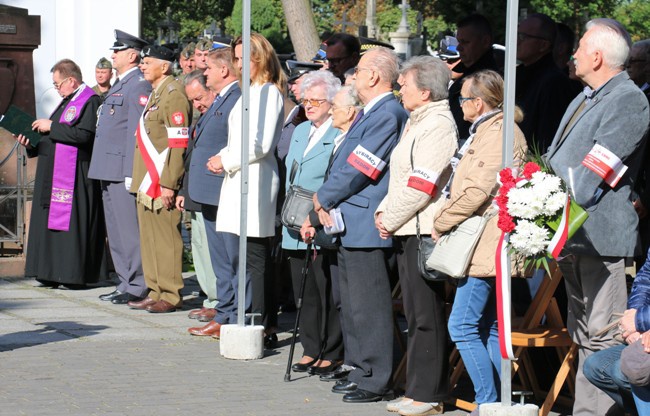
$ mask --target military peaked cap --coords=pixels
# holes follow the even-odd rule
[[[175,56],[174,52],[170,49],[164,46],[156,45],[151,45],[145,47],[141,52],[141,57],[143,58],[148,57],[155,58],[171,62],[175,61]]]
[[[306,62],[301,62],[293,60],[287,60],[286,65],[289,71],[289,75],[288,82],[290,83],[294,82],[304,74],[315,70],[319,70],[323,65],[318,63]]]
[[[114,29],[114,35],[116,40],[113,45],[110,49],[112,50],[119,51],[132,48],[138,50],[142,50],[148,43],[142,39],[117,29]]]

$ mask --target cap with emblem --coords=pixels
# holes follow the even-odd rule
[[[287,60],[286,65],[289,71],[289,75],[288,82],[291,83],[295,82],[296,80],[306,73],[316,70],[319,70],[323,65],[319,63],[305,62],[301,62],[293,60]]]
[[[366,52],[374,48],[379,47],[384,47],[393,50],[394,46],[388,43],[373,39],[359,36],[358,38],[361,45],[360,54],[362,55]]]
[[[191,42],[181,51],[181,55],[183,58],[187,59],[191,58],[194,55],[195,45],[193,42]]]
[[[96,65],[96,68],[99,69],[112,69],[112,65],[110,61],[104,57],[103,57],[101,58],[100,58]]]
[[[456,38],[452,36],[445,36],[445,38],[441,40],[440,44],[440,48],[438,52],[438,56],[442,59],[446,61],[451,61],[459,59],[460,57],[458,50],[457,51],[458,42]]]
[[[327,44],[322,42],[316,54],[312,59],[312,61],[317,63],[326,61],[326,54]]]
[[[151,45],[145,47],[140,54],[142,58],[149,57],[163,60],[171,62],[175,61],[175,56],[174,52],[170,49],[164,46],[156,45]]]
[[[208,51],[213,48],[212,47],[212,41],[211,41],[207,39],[201,39],[196,42],[195,49],[202,51]]]
[[[110,50],[119,51],[128,49],[132,48],[138,50],[142,50],[148,43],[144,40],[117,29],[114,29],[114,35],[116,40]]]

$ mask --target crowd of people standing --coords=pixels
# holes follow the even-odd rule
[[[165,46],[149,45],[140,38],[116,29],[112,57],[114,85],[94,90],[83,83],[79,66],[65,58],[52,67],[52,83],[63,99],[49,119],[35,120],[33,128],[43,135],[38,144],[16,136],[31,156],[39,156],[25,273],[47,286],[81,288],[106,276],[106,240],[119,282],[113,292],[101,295],[99,299],[152,313],[168,313],[183,309],[181,214],[191,212],[192,249],[197,279],[207,299],[187,316],[205,324],[188,328],[189,335],[220,337],[221,325],[237,322],[238,305],[262,317],[267,348],[277,342],[277,288],[288,273],[295,296],[302,292],[300,331],[303,354],[291,368],[335,383],[331,389],[350,404],[388,400],[386,410],[404,415],[440,415],[449,396],[449,337],[458,350],[473,384],[477,405],[498,401],[500,369],[495,299],[495,254],[498,237],[497,216],[490,217],[463,278],[459,278],[449,317],[445,282],[425,280],[418,266],[418,245],[423,234],[436,241],[470,216],[491,213],[502,159],[504,82],[492,48],[491,24],[481,15],[460,19],[454,46],[448,43],[438,56],[417,56],[402,63],[390,48],[378,45],[363,51],[357,37],[339,33],[324,41],[325,59],[310,63],[294,63],[287,75],[269,41],[257,33],[251,34],[250,79],[242,80],[243,38],[236,38],[230,46],[200,41],[180,53],[182,73],[177,79],[172,72],[176,55]],[[561,32],[548,16],[534,13],[518,24],[517,103],[513,161],[519,166],[532,148],[544,155],[557,175],[566,181],[575,201],[589,212],[589,219],[567,244],[559,264],[569,297],[567,328],[580,350],[573,415],[607,414],[602,410],[624,405],[629,412],[647,403],[649,387],[631,378],[627,393],[596,388],[597,351],[621,347],[612,333],[600,331],[620,313],[637,316],[622,322],[626,343],[644,345],[647,360],[650,343],[641,287],[626,306],[625,264],[642,251],[637,242],[638,222],[646,220],[645,138],[650,122],[647,93],[650,80],[650,45],[642,42],[633,46],[623,26],[611,19],[590,20],[571,60],[577,80],[570,80],[568,62],[556,64]],[[393,272],[398,275],[407,325],[407,367],[405,394],[396,398],[391,383],[393,371]],[[239,270],[243,82],[250,83],[246,269]],[[280,224],[277,217],[286,191],[295,186],[313,192],[313,208],[299,228]],[[614,187],[581,162],[597,145],[605,148],[628,168]],[[239,276],[245,274],[245,299],[239,299]],[[646,66],[632,69],[631,49]],[[589,374],[583,373],[583,362],[591,362]],[[97,70],[107,69],[107,62],[99,61]]]

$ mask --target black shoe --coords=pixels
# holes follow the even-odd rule
[[[350,370],[345,370],[340,366],[331,372],[326,374],[321,374],[319,380],[329,382],[334,381],[347,380],[347,377],[350,372]]]
[[[126,304],[130,301],[139,301],[143,299],[142,297],[138,297],[129,293],[120,293],[112,298],[111,301],[114,304]]]
[[[356,388],[355,391],[345,394],[343,398],[343,402],[350,403],[364,403],[375,402],[383,400],[392,400],[394,395],[392,394],[379,394],[358,388]]]
[[[323,375],[331,373],[335,371],[341,365],[337,362],[332,360],[331,364],[323,367],[309,367],[308,372],[308,374],[313,375]]]
[[[277,347],[278,345],[278,339],[277,334],[273,334],[265,335],[264,338],[264,347],[267,349],[273,349]]]
[[[346,394],[351,393],[357,390],[357,383],[350,381],[345,380],[345,381],[341,380],[343,381],[339,381],[333,386],[332,391],[334,393],[342,394]]]
[[[99,295],[99,299],[103,301],[110,301],[117,296],[124,294],[117,289],[112,292],[107,294],[105,294]]]
[[[297,372],[306,372],[312,368],[310,366],[314,364],[318,359],[319,358],[314,358],[313,360],[307,363],[296,363],[292,365],[292,371]]]

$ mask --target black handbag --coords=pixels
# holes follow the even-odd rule
[[[294,159],[291,169],[289,180],[290,185],[283,203],[281,213],[281,221],[283,225],[290,229],[300,231],[302,225],[309,214],[314,208],[313,199],[314,192],[293,184],[297,170],[299,166],[298,162]]]
[[[299,231],[310,211],[314,209],[313,200],[313,196],[314,192],[295,185],[291,185],[288,190],[281,211],[281,223],[288,228]]]
[[[431,255],[435,246],[435,243],[430,236],[424,236],[420,235],[419,213],[416,213],[416,230],[418,241],[418,269],[422,277],[427,280],[436,282],[447,281],[447,275],[439,271],[427,268],[426,265],[428,259]]]

